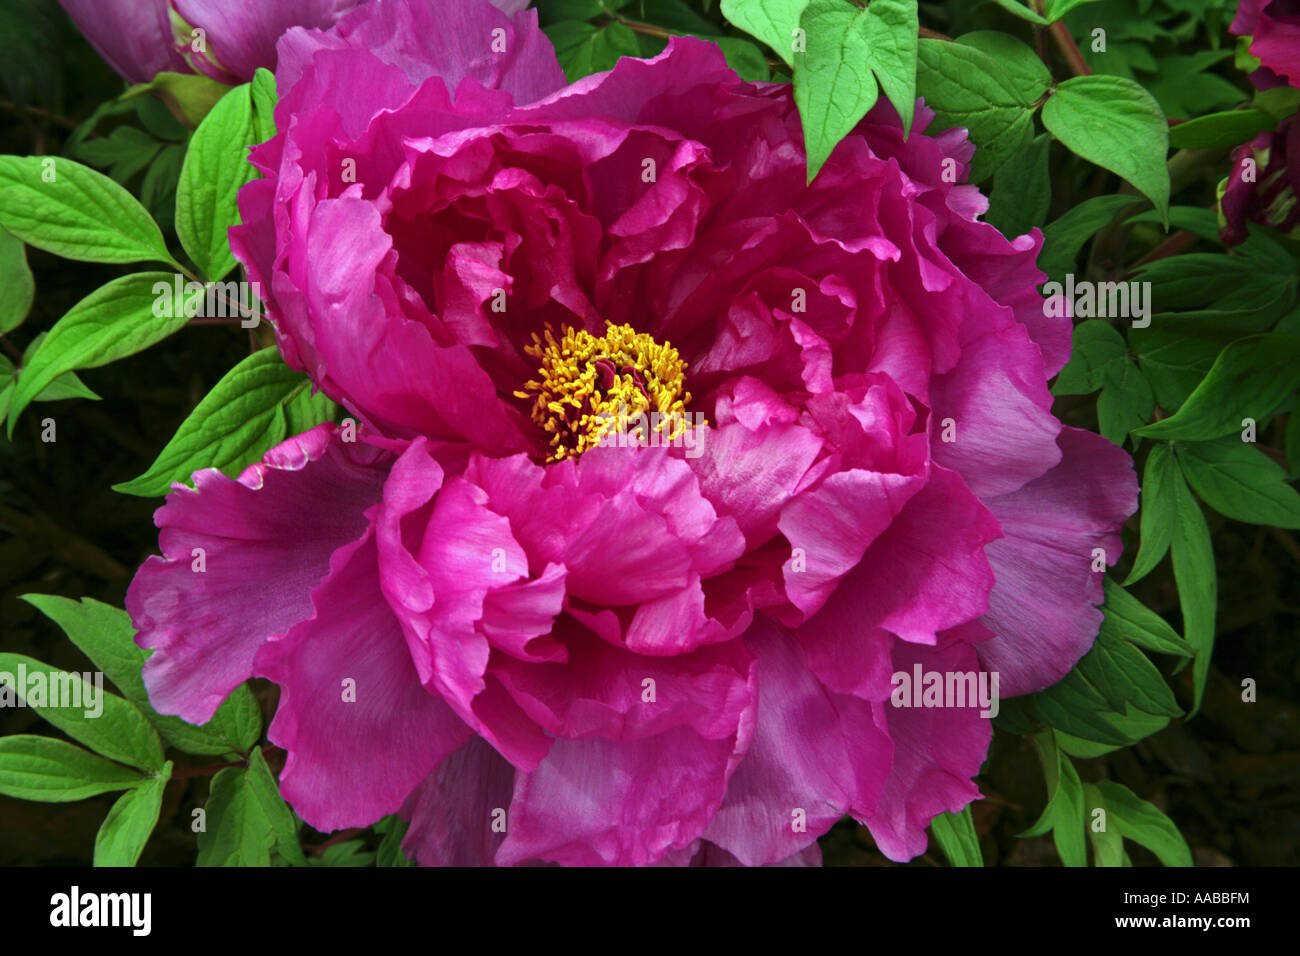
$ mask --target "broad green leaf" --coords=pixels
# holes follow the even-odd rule
[[[1043,224],[1051,200],[1051,187],[1048,158],[1051,140],[1045,134],[1034,139],[1010,156],[994,174],[989,209],[983,218],[1009,237],[1022,235]]]
[[[1249,141],[1260,131],[1272,128],[1277,121],[1265,111],[1253,109],[1221,111],[1201,116],[1176,125],[1170,129],[1170,145],[1176,149],[1211,149],[1231,147]]]
[[[1044,11],[1048,22],[1053,22],[1058,20],[1075,8],[1088,3],[1095,2],[1095,0],[1046,0]]]
[[[260,460],[265,451],[288,437],[287,407],[292,407],[296,425],[326,410],[320,402],[302,408],[299,402],[312,402],[307,378],[285,365],[274,348],[258,350],[229,371],[201,401],[147,471],[138,478],[113,486],[117,492],[148,497],[166,494],[174,481],[186,481],[199,468],[216,467],[234,476],[250,463]]]
[[[97,171],[65,158],[0,156],[0,225],[27,244],[69,259],[109,263],[149,261],[173,263],[159,228],[145,208],[120,185]]]
[[[1108,823],[1118,828],[1122,836],[1149,849],[1167,866],[1192,866],[1193,860],[1189,847],[1173,822],[1154,805],[1137,797],[1124,786],[1113,781],[1103,780],[1096,785],[1106,803]]]
[[[1046,26],[1048,21],[1019,0],[993,0],[997,5],[1008,12],[1022,19],[1040,26]]]
[[[246,685],[239,686],[222,705],[210,723],[200,727],[186,722],[177,717],[157,714],[151,706],[141,674],[142,665],[151,653],[135,644],[135,630],[126,612],[87,597],[80,601],[49,594],[27,594],[22,597],[60,626],[68,637],[117,687],[126,699],[138,707],[171,745],[191,754],[214,755],[246,751],[260,737],[261,727],[260,707]]]
[[[758,46],[744,39],[729,37],[708,37],[709,41],[715,43],[723,52],[729,66],[743,79],[753,82],[767,82],[770,78],[770,71],[766,57]]]
[[[869,52],[869,62],[881,89],[901,118],[905,137],[910,131],[915,107],[918,39],[918,12],[916,0],[871,0],[867,7],[865,19],[859,21]]]
[[[1125,360],[1127,353],[1127,346],[1123,336],[1108,323],[1098,319],[1090,319],[1080,323],[1074,328],[1070,361],[1061,370],[1052,389],[1054,395],[1088,394],[1099,389],[1105,384],[1107,372],[1112,366]]]
[[[785,61],[787,65],[793,67],[796,33],[800,26],[800,17],[809,0],[721,0],[721,11],[724,17],[735,26],[765,43]]]
[[[1189,657],[1193,655],[1169,624],[1121,587],[1108,578],[1104,583],[1105,592],[1104,619],[1100,632],[1162,654]]]
[[[1157,402],[1168,414],[1180,408],[1190,395],[1202,382],[1226,346],[1255,330],[1239,328],[1237,323],[1209,313],[1156,313],[1148,327],[1131,329],[1128,334],[1129,346],[1137,356],[1143,371],[1155,394]],[[1146,436],[1143,428],[1138,434]]]
[[[189,322],[182,309],[179,315],[157,315],[156,285],[171,285],[173,277],[165,273],[150,272],[132,274],[115,279],[80,301],[56,323],[19,376],[9,413],[8,430],[10,435],[20,412],[53,380],[68,371],[98,367],[143,350],[172,334]]]
[[[66,741],[37,735],[13,735],[0,738],[0,795],[26,800],[46,802],[74,802],[106,792],[130,789],[143,783],[148,779],[138,772],[91,753]]]
[[[94,846],[93,865],[97,867],[134,867],[158,821],[164,790],[171,774],[172,764],[167,762],[157,776],[127,792],[116,801],[97,833]]]
[[[930,831],[953,867],[983,867],[982,853],[973,823],[970,804],[958,814],[940,813],[931,820]]]
[[[278,784],[265,761],[260,748],[254,747],[250,753],[247,774],[247,783],[258,803],[258,807],[267,820],[275,836],[276,845],[282,855],[294,865],[302,866],[307,864],[299,841],[297,825],[293,814],[280,795]]]
[[[637,57],[641,54],[636,34],[623,24],[615,21],[600,27],[582,21],[562,21],[543,28],[555,47],[557,58],[568,80],[572,82],[592,74],[612,69],[621,56]]]
[[[1116,76],[1092,75],[1071,78],[1060,83],[1041,111],[1045,128],[1077,155],[1120,176],[1149,198],[1163,216],[1167,216],[1171,181],[1164,161],[1168,151],[1169,133],[1164,115],[1155,99],[1135,82]]]
[[[1175,516],[1170,545],[1174,575],[1184,622],[1184,637],[1196,654],[1193,666],[1193,706],[1189,717],[1199,710],[1206,682],[1215,636],[1215,620],[1217,608],[1217,577],[1209,530],[1202,512],[1181,474],[1177,474],[1173,482]]]
[[[980,182],[994,174],[1005,161],[1032,139],[1034,98],[990,55],[972,46],[924,38],[918,45],[917,91],[936,113],[936,129],[964,126],[977,147],[970,176],[972,182]]]
[[[20,654],[0,653],[0,697],[9,707],[14,705],[14,695],[43,718],[71,737],[105,757],[149,771],[158,771],[164,764],[163,748],[157,734],[144,715],[130,702],[101,687],[96,688],[79,674],[69,673]],[[24,673],[26,678],[26,686],[20,686]]]
[[[1096,232],[1108,223],[1123,209],[1134,204],[1134,198],[1114,195],[1092,197],[1081,203],[1044,228],[1044,243],[1037,262],[1039,268],[1053,278],[1060,278],[1073,271],[1079,251]]]
[[[835,147],[859,122],[876,101],[878,93],[877,82],[871,68],[871,53],[866,30],[867,11],[840,0],[810,0],[800,18],[800,27],[807,33],[807,51],[795,53],[794,96],[801,118],[807,155],[808,182],[812,181]]]
[[[1244,428],[1244,419],[1262,420],[1272,414],[1285,397],[1300,385],[1300,337],[1278,333],[1263,333],[1240,338],[1224,348],[1205,377],[1174,415],[1139,429],[1138,433],[1145,437],[1190,441],[1203,441],[1218,438]]]
[[[1017,84],[1024,98],[1033,103],[1046,92],[1052,80],[1051,73],[1032,48],[1009,34],[994,30],[984,30],[967,33],[956,38],[955,42],[978,49],[995,59],[1008,76]]]
[[[1104,632],[1098,637],[1093,647],[1077,665],[1081,673],[1101,692],[1112,712],[1123,713],[1129,705],[1152,715],[1174,717],[1181,716],[1183,712],[1158,669],[1135,646]]]
[[[1155,398],[1150,386],[1139,367],[1126,356],[1108,370],[1097,406],[1100,433],[1113,443],[1122,446],[1130,432],[1144,425],[1149,421],[1155,406]]]
[[[212,779],[209,798],[205,806],[205,829],[198,834],[197,866],[252,866],[265,867],[270,865],[270,851],[276,840],[272,823],[263,810],[260,799],[250,784],[248,772],[242,768],[227,768],[218,772]]]
[[[1143,474],[1140,503],[1140,547],[1133,567],[1123,583],[1127,586],[1137,582],[1157,566],[1167,552],[1172,538],[1175,509],[1174,487],[1178,479],[1177,464],[1168,445],[1160,442],[1151,448]]]
[[[248,146],[256,140],[250,84],[244,84],[228,92],[206,116],[190,141],[177,188],[176,229],[184,248],[204,276],[212,280],[221,279],[236,266],[229,244],[228,229],[240,222],[236,199],[239,189],[256,175],[256,171],[248,160]]]
[[[1176,444],[1175,452],[1187,480],[1200,498],[1221,514],[1235,520],[1290,529],[1300,529],[1300,495],[1288,484],[1286,471],[1261,451],[1232,435],[1215,441]]]
[[[1122,836],[1117,826],[1112,826],[1104,795],[1095,785],[1086,782],[1083,786],[1085,806],[1087,832],[1094,851],[1094,865],[1100,867],[1124,866],[1124,854],[1122,844]],[[1106,811],[1104,818],[1094,814],[1097,809]]]
[[[278,93],[274,73],[263,67],[258,67],[250,86],[254,127],[254,142],[259,143],[265,142],[275,136],[277,132],[274,115],[275,108],[278,104]]]
[[[1089,741],[1116,746],[1123,746],[1133,742],[1132,738],[1117,726],[1114,718],[1117,714],[1105,697],[1080,668],[1076,667],[1059,682],[1033,698],[1034,708],[1052,728]]]
[[[24,321],[31,309],[35,290],[33,276],[27,263],[25,244],[0,226],[0,334],[7,333],[18,327]]]

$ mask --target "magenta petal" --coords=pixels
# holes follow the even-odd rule
[[[513,792],[514,768],[481,738],[475,737],[442,762],[413,792],[401,810],[401,815],[411,823],[401,848],[406,856],[425,866],[490,866],[504,837]]]
[[[289,753],[279,780],[283,794],[304,820],[320,831],[367,825],[398,810],[410,792],[442,761],[472,735],[446,704],[422,686],[399,625],[380,592],[377,550],[371,535],[337,554],[329,578],[311,595],[316,614],[262,648],[257,657],[257,670],[282,687],[280,702],[267,736]]]
[[[374,449],[342,443],[333,425],[321,425],[268,451],[262,464],[251,466],[235,481],[210,468],[195,473],[193,490],[177,483],[155,516],[163,557],[150,557],[139,570],[128,591],[126,607],[139,632],[136,643],[154,651],[143,670],[154,708],[196,723],[206,723],[228,694],[251,675],[254,656],[262,644],[281,635],[312,613],[311,590],[325,577],[333,551],[357,539],[367,528],[363,510],[378,499],[388,465],[378,466]],[[204,571],[196,571],[200,548]]]
[[[872,811],[889,770],[890,742],[871,722],[869,709],[841,709],[808,669],[798,645],[787,632],[761,618],[746,635],[746,642],[758,655],[758,712],[751,742],[728,786],[726,798],[703,836],[747,865],[764,865],[783,860],[808,848],[849,810],[862,814]]]
[[[161,71],[191,73],[184,59],[174,50],[167,0],[59,0],[60,4],[89,42],[114,71],[131,83],[146,83]]]
[[[893,765],[875,814],[865,820],[879,849],[890,859],[902,862],[922,854],[927,846],[926,829],[934,816],[942,812],[956,813],[981,794],[972,781],[985,759],[992,733],[990,720],[980,717],[978,704],[965,707],[895,707],[888,701],[874,705],[878,724],[887,731],[894,744]],[[941,650],[906,644],[897,645],[893,659],[898,670],[910,673],[918,662],[924,671],[947,673],[979,671],[979,660],[970,644],[957,643]]]
[[[679,727],[637,741],[612,741],[599,737],[557,741],[535,771],[517,775],[506,840],[497,853],[498,864],[510,865],[535,858],[571,865],[644,865],[660,861],[670,850],[686,848],[702,833],[722,799],[736,741],[704,739],[687,727]]]
[[[1105,565],[1113,565],[1121,555],[1120,526],[1136,510],[1138,487],[1130,455],[1100,436],[1080,429],[1064,428],[1058,441],[1062,454],[1061,464],[1017,492],[988,501],[1006,536],[986,549],[996,577],[988,613],[982,620],[997,636],[977,646],[984,668],[1000,673],[1002,694],[1012,696],[1038,691],[1060,680],[1091,646],[1101,624],[1102,573],[1092,570],[1095,548],[1103,549]]]

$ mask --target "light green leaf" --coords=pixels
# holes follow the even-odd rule
[[[0,227],[0,334],[7,333],[20,326],[30,311],[34,297],[34,280],[26,259],[25,243]]]
[[[1096,785],[1105,801],[1109,824],[1116,826],[1122,836],[1149,849],[1167,866],[1191,866],[1193,862],[1190,849],[1174,823],[1154,805],[1137,797],[1124,786],[1113,781],[1103,780]]]
[[[270,850],[276,841],[274,829],[249,781],[248,772],[242,768],[228,768],[220,771],[212,778],[209,798],[205,807],[205,829],[198,834],[198,849],[197,866],[252,866],[265,867],[270,865]]]
[[[164,790],[172,769],[172,762],[167,762],[157,776],[127,792],[116,801],[96,835],[92,865],[98,867],[134,867],[158,821]]]
[[[724,17],[738,28],[755,37],[773,49],[788,65],[793,67],[796,30],[800,27],[800,17],[809,0],[722,0],[721,11]]]
[[[267,820],[275,837],[277,847],[282,855],[294,865],[302,866],[307,865],[299,840],[296,820],[280,794],[277,781],[272,774],[259,748],[255,747],[250,752],[247,774],[247,783],[256,799],[260,810]]]
[[[26,800],[46,802],[74,802],[109,791],[130,789],[148,780],[138,772],[96,755],[65,741],[37,735],[13,735],[0,738],[0,795]]]
[[[982,853],[973,822],[970,804],[958,814],[940,813],[931,820],[930,831],[953,867],[983,867]]]
[[[195,470],[214,466],[233,476],[249,464],[260,460],[264,452],[288,437],[287,407],[297,425],[328,410],[310,396],[308,379],[285,365],[274,348],[257,351],[230,370],[201,401],[147,471],[138,478],[113,486],[118,492],[149,497],[165,494],[173,482],[188,480]]]
[[[113,280],[80,301],[56,323],[19,376],[9,413],[8,430],[10,435],[22,410],[57,377],[68,371],[98,367],[143,350],[174,333],[188,321],[182,309],[179,315],[155,315],[155,304],[158,300],[154,288],[158,284],[171,285],[173,277],[164,273],[148,272],[128,275]]]
[[[239,189],[256,175],[256,171],[248,160],[248,146],[256,140],[250,84],[244,84],[228,92],[206,116],[192,138],[183,165],[177,190],[176,229],[182,244],[203,275],[212,280],[223,278],[236,264],[229,245],[228,229],[240,222],[236,199]]]
[[[1117,826],[1112,826],[1109,817],[1109,811],[1102,793],[1094,784],[1083,784],[1088,835],[1094,851],[1094,865],[1101,867],[1115,867],[1124,865],[1124,854],[1122,844],[1122,836]],[[1093,815],[1099,808],[1107,813],[1103,818]]]
[[[1167,216],[1171,181],[1165,163],[1169,140],[1167,122],[1158,102],[1138,84],[1120,76],[1092,75],[1072,78],[1061,82],[1043,107],[1042,120],[1046,129],[1077,155],[1122,177],[1150,199],[1163,216]]]
[[[1144,471],[1141,489],[1140,546],[1133,568],[1123,583],[1128,586],[1138,581],[1156,567],[1168,551],[1173,531],[1175,505],[1174,486],[1178,480],[1177,465],[1167,444],[1160,443],[1151,448]]]
[[[158,771],[164,764],[162,743],[145,717],[134,705],[101,687],[97,689],[78,674],[66,672],[20,654],[0,653],[0,682],[14,690],[0,692],[11,698],[14,693],[43,718],[79,742],[106,757],[145,770]],[[25,671],[26,686],[19,686]],[[61,706],[51,706],[56,699]]]
[[[1245,109],[1213,113],[1191,119],[1170,128],[1170,145],[1176,149],[1213,149],[1230,147],[1250,141],[1260,131],[1272,128],[1277,121],[1265,111],[1254,109]]]
[[[0,156],[0,225],[27,244],[69,259],[109,263],[149,261],[173,263],[159,228],[145,208],[120,185],[97,171],[65,158]]]
[[[992,57],[1017,85],[1024,99],[1034,102],[1046,92],[1052,80],[1051,73],[1032,48],[1009,34],[994,30],[984,30],[967,33],[956,38],[955,42],[978,49]]]
[[[801,118],[807,154],[808,182],[812,181],[835,147],[859,122],[877,100],[878,86],[871,69],[871,52],[865,27],[868,11],[839,0],[811,0],[801,15],[800,25],[807,35],[807,51],[795,53],[794,96]]]

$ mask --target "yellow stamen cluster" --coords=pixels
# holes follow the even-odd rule
[[[537,379],[526,382],[522,390],[513,393],[519,398],[532,400],[531,418],[550,434],[551,462],[574,457],[600,444],[603,438],[630,419],[638,423],[625,434],[643,444],[649,439],[640,423],[660,434],[659,442],[666,444],[680,436],[689,426],[684,409],[692,396],[684,390],[686,364],[669,342],[659,343],[646,334],[635,332],[630,326],[609,324],[603,337],[564,326],[558,340],[548,326],[543,337],[533,332],[533,344],[524,350],[540,363]]]

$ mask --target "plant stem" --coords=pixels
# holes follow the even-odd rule
[[[1069,32],[1063,20],[1058,20],[1049,26],[1048,30],[1072,73],[1076,77],[1092,75],[1092,72],[1075,41]]]

